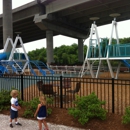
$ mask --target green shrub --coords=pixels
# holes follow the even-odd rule
[[[16,89],[13,87],[12,86],[11,90],[6,90],[2,89],[0,92],[0,111],[4,110],[8,110],[10,107],[10,101],[11,97],[10,94],[13,89]],[[23,101],[20,99],[19,100],[19,104],[21,105]],[[20,95],[20,94],[19,92],[18,99]]]
[[[29,110],[25,110],[23,116],[26,118],[33,117],[34,114],[33,111]]]
[[[24,118],[33,117],[36,110],[37,108],[38,103],[39,105],[39,98],[33,98],[32,100],[28,102],[24,102],[23,104],[26,108],[26,111],[25,109],[23,116],[26,117]],[[53,102],[53,98],[50,98],[46,97],[47,104],[52,104]],[[51,108],[47,108],[47,115],[50,115],[52,113],[52,109]]]
[[[54,97],[48,97],[50,98],[46,97],[47,105],[52,104],[54,99],[52,98]],[[51,108],[47,108],[47,113],[48,117],[50,114],[51,116],[52,110]]]
[[[10,90],[4,90],[4,89],[0,91],[0,110],[1,112],[4,108],[5,110],[9,109],[10,105],[10,101],[11,97],[10,94],[13,89],[16,89],[12,87],[12,89]]]
[[[47,104],[52,104],[54,99],[52,98],[54,97],[46,97],[46,100]]]
[[[125,124],[129,124],[130,122],[130,106],[129,106],[127,107],[126,107],[124,116],[122,118],[122,123]]]
[[[9,105],[10,105],[10,97],[11,99],[10,95],[10,91],[5,90],[1,90],[0,93],[0,106]]]
[[[77,94],[76,99],[74,102],[75,106],[75,108],[72,108],[68,109],[68,113],[73,116],[73,117],[78,119],[79,122],[83,125],[89,121],[89,119],[96,117],[101,119],[104,120],[106,119],[106,110],[105,110],[100,106],[105,105],[105,101],[100,101],[97,97],[94,92],[92,93],[88,96],[79,97]]]
[[[52,111],[51,107],[50,109],[49,107],[47,110],[47,115],[51,115]]]
[[[27,118],[29,117],[33,117],[35,112],[37,108],[38,102],[39,104],[39,99],[37,98],[33,98],[31,101],[23,103],[23,104],[25,107],[26,108],[24,112],[23,116]]]

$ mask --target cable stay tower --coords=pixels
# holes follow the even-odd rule
[[[26,52],[25,48],[23,44],[22,38],[21,38],[18,33],[13,44],[13,40],[11,38],[7,38],[4,48],[3,54],[2,52],[0,55],[0,75],[2,75],[6,73],[12,74],[10,73],[22,74],[26,74],[26,70],[29,70],[32,75],[37,76],[36,72],[33,69],[33,67],[37,68],[37,71],[40,72],[41,75],[46,76],[46,74],[50,74],[53,75],[54,73],[55,72],[48,67],[42,62],[37,60],[35,61],[31,61],[28,56]],[[23,53],[20,53],[16,47],[18,44],[19,43],[20,43],[22,50],[23,48]],[[6,52],[7,48],[10,43],[12,47],[11,52]]]
[[[101,71],[104,67],[104,72],[105,70],[104,66],[103,68],[102,67],[103,65],[103,60],[106,61],[111,77],[117,79],[120,71],[121,64],[123,64],[127,67],[130,68],[130,43],[128,43],[120,44],[119,41],[117,26],[116,18],[121,15],[117,13],[116,13],[108,15],[111,17],[113,17],[112,23],[112,27],[110,36],[109,40],[103,38],[99,38],[96,24],[96,20],[100,19],[97,16],[89,19],[94,21],[91,26],[90,36],[89,41],[88,47],[85,59],[83,64],[81,74],[80,72],[80,77],[81,77],[85,74],[84,72],[86,65],[90,73],[92,78],[97,78],[99,77],[100,69]],[[115,61],[115,60],[119,62],[118,66],[115,68],[117,68],[115,76],[114,74],[111,62]],[[116,42],[116,44],[112,44],[113,34],[115,30]],[[94,62],[98,63],[98,67],[95,69],[93,65],[96,63]],[[94,33],[96,37],[95,39],[92,38]]]
[[[96,78],[95,77],[92,67],[93,69],[93,65],[95,61],[93,61],[93,62],[89,60],[90,58],[90,54],[93,58],[94,57],[97,55],[98,52],[99,56],[97,57],[101,57],[100,49],[100,45],[99,43],[100,41],[97,28],[96,21],[100,18],[96,17],[93,17],[89,19],[93,21],[93,22],[91,26],[90,35],[88,47],[86,56],[81,70],[80,77],[83,77],[85,69],[87,66],[87,71],[90,71],[90,73],[92,77],[92,78]],[[100,68],[98,66],[98,70],[96,74],[96,77],[98,77],[99,72]],[[96,37],[96,39],[92,39],[93,37],[94,34]],[[101,64],[101,61],[98,63]],[[91,52],[89,51],[90,49],[91,51]],[[94,49],[95,48],[97,49]]]

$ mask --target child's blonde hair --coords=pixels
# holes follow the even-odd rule
[[[18,90],[12,90],[10,94],[10,96],[14,97],[14,96],[18,94]]]
[[[40,101],[42,105],[46,105],[46,97],[43,95],[42,94],[39,98],[39,102]]]

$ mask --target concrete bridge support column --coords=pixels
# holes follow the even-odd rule
[[[12,0],[3,0],[3,48],[8,37],[13,38],[13,31],[12,16]],[[10,52],[12,48],[11,44],[9,44],[7,48],[7,52]]]
[[[49,64],[53,62],[54,62],[53,55],[53,31],[47,30],[46,33],[46,39],[47,43],[46,41],[47,46],[46,44],[47,50],[46,48],[47,52],[47,63]]]
[[[78,39],[78,60],[79,62],[83,62],[84,60],[84,52],[83,39]]]

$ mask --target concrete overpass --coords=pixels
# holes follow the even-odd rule
[[[97,26],[99,26],[111,23],[111,22],[113,18],[109,16],[109,15],[113,13],[118,13],[122,15],[116,19],[118,20],[116,21],[121,21],[130,19],[130,0],[63,0],[65,1],[59,0],[35,0],[35,1],[20,7],[13,10],[13,35],[14,39],[16,36],[15,32],[23,32],[20,34],[24,42],[25,43],[45,38],[47,37],[47,31],[49,30],[53,31],[53,36],[61,34],[67,36],[68,36],[79,39],[86,39],[89,33],[92,21],[90,21],[90,17],[97,17],[101,18],[97,21]],[[3,26],[2,19],[3,17],[1,13],[0,18],[0,49],[3,48]]]
[[[130,0],[73,0],[75,1],[67,0],[62,1],[60,0],[42,0],[40,4],[39,4],[35,1],[25,5],[13,10],[13,26],[14,38],[15,36],[15,32],[22,32],[22,34],[21,35],[25,43],[33,41],[40,39],[46,38],[46,30],[50,29],[53,30],[55,36],[56,35],[60,34],[76,38],[86,38],[88,32],[92,21],[89,20],[90,17],[96,17],[94,16],[101,18],[97,21],[97,25],[99,26],[111,23],[112,19],[109,15],[109,14],[114,13],[119,13],[122,15],[116,19],[118,20],[116,21],[121,21],[125,20],[130,19]],[[40,19],[45,27],[41,28],[44,30],[40,30],[36,25],[34,21],[34,18],[36,14],[41,14]],[[0,48],[3,48],[2,43],[3,45],[3,40],[2,19],[2,15],[0,15]]]

